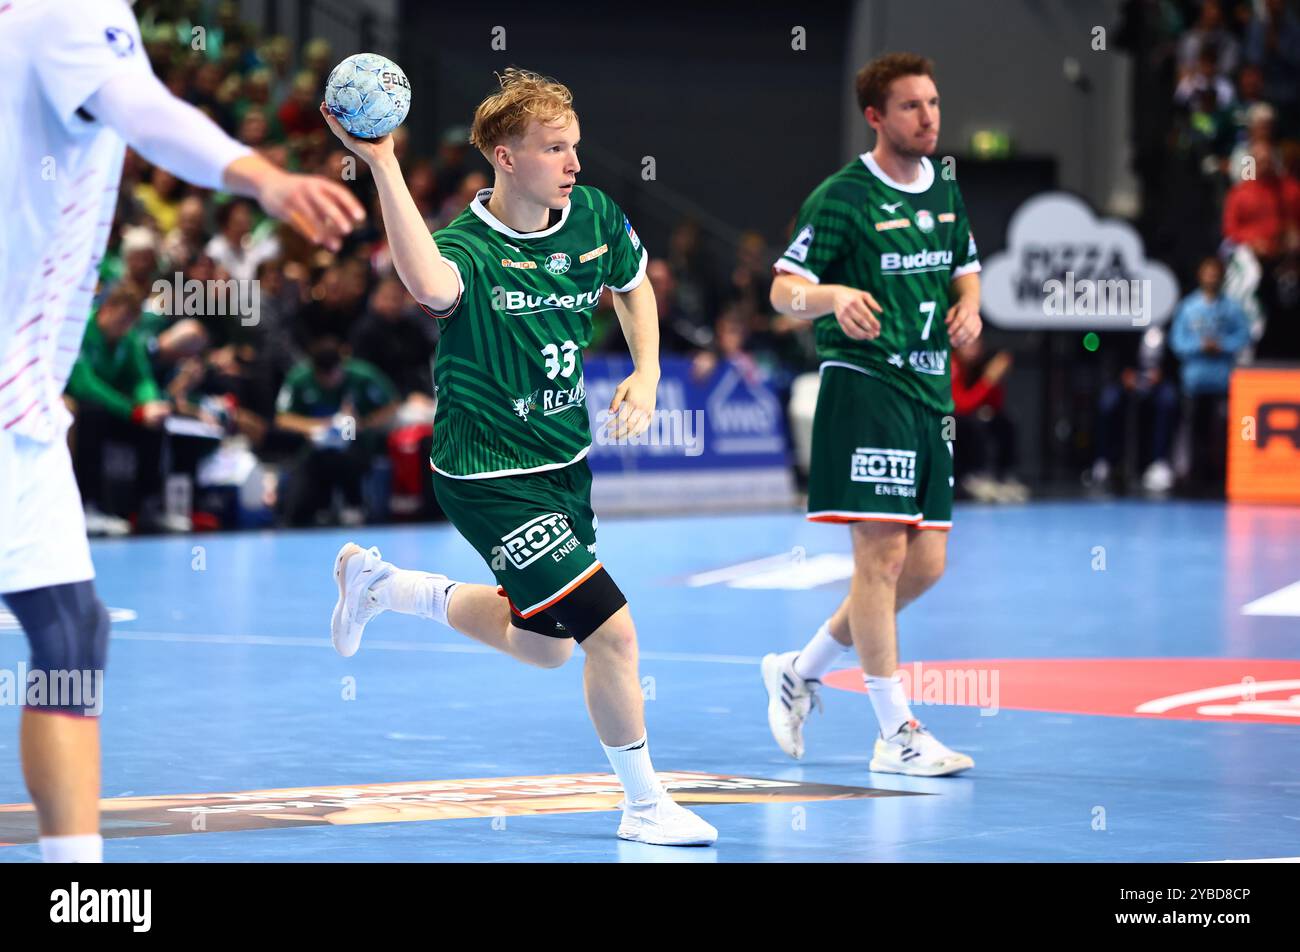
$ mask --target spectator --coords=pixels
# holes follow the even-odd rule
[[[668,260],[676,281],[676,304],[691,323],[701,330],[709,331],[713,329],[715,316],[720,310],[720,295],[712,260],[705,250],[698,224],[689,219],[677,225],[670,234]]]
[[[1141,482],[1144,489],[1154,493],[1164,493],[1173,487],[1174,473],[1169,461],[1172,438],[1178,407],[1177,390],[1166,374],[1167,350],[1162,332],[1157,328],[1150,328],[1137,339],[1135,353],[1130,353],[1119,371],[1118,378],[1103,387],[1100,397],[1096,430],[1096,455],[1086,482],[1095,489],[1105,490],[1109,488],[1113,470],[1118,468],[1123,456],[1124,442],[1129,422],[1137,423],[1145,411],[1151,418],[1151,433],[1146,454],[1139,451],[1137,465],[1148,460]]]
[[[1226,454],[1226,400],[1231,372],[1238,356],[1249,343],[1249,321],[1240,305],[1222,293],[1224,267],[1217,257],[1209,256],[1203,260],[1198,270],[1199,289],[1182,300],[1176,313],[1169,344],[1181,361],[1181,380],[1192,449],[1191,484],[1222,492],[1224,462]]]
[[[281,515],[284,523],[294,526],[312,525],[322,509],[330,508],[336,488],[344,498],[339,520],[346,525],[357,525],[364,519],[362,485],[371,462],[383,444],[383,437],[398,408],[398,395],[392,383],[378,370],[366,362],[349,358],[347,348],[336,335],[324,335],[311,342],[308,359],[296,366],[287,377],[278,398],[276,425],[301,436],[308,442],[287,475]]]
[[[1232,75],[1236,71],[1240,50],[1238,42],[1225,26],[1221,0],[1203,0],[1198,19],[1191,29],[1185,32],[1178,42],[1178,63],[1180,75],[1185,75],[1194,71],[1201,52],[1209,46],[1218,50],[1218,70],[1224,76]]]
[[[152,218],[159,233],[166,234],[174,229],[178,222],[183,186],[179,179],[160,166],[155,166],[150,175],[149,181],[135,186],[134,195],[146,214]]]
[[[1003,410],[1005,397],[1002,382],[1012,364],[1012,355],[1006,350],[987,355],[981,340],[977,339],[955,350],[951,354],[951,375],[956,427],[954,443],[954,477],[964,492],[981,502],[1025,502],[1029,495],[1028,488],[1015,477],[1014,470],[1017,460],[1015,427]]]
[[[1251,153],[1254,164],[1254,178],[1241,180],[1228,192],[1223,215],[1223,236],[1231,242],[1248,245],[1262,261],[1272,261],[1283,249],[1295,249],[1300,242],[1300,182],[1288,174],[1279,174],[1272,149],[1265,144],[1258,144]]]
[[[349,340],[361,316],[365,301],[365,289],[354,274],[348,274],[341,262],[333,264],[324,270],[311,290],[309,302],[299,310],[295,320],[295,339],[302,350],[309,350],[312,340],[327,334],[345,340]]]
[[[1250,107],[1246,114],[1242,141],[1233,149],[1228,161],[1228,173],[1233,182],[1240,182],[1248,169],[1255,175],[1256,155],[1266,155],[1269,169],[1278,169],[1280,162],[1280,155],[1277,150],[1274,135],[1276,111],[1269,104],[1261,102]]]
[[[323,75],[319,80],[310,70],[302,70],[295,76],[290,95],[278,109],[277,118],[286,135],[292,139],[311,135],[323,130],[324,126],[318,109],[324,82]]]
[[[1284,133],[1290,135],[1297,133],[1295,112],[1300,100],[1300,19],[1293,10],[1288,9],[1285,0],[1264,0],[1264,16],[1253,19],[1247,30],[1245,49],[1246,61],[1259,66],[1263,72],[1265,97],[1287,116]]]
[[[191,194],[179,203],[176,224],[164,237],[161,248],[162,255],[165,260],[165,268],[170,271],[186,269],[205,248],[209,239],[205,222],[205,210],[202,199]]]
[[[135,471],[131,496],[115,515],[138,511],[147,524],[144,508],[152,504],[154,517],[161,515],[161,427],[172,408],[163,398],[151,370],[144,340],[134,327],[140,313],[140,299],[130,287],[120,286],[110,291],[87,325],[80,353],[69,377],[66,393],[76,402],[76,427],[73,443],[74,466],[85,507],[88,531],[97,534],[123,534],[125,527],[121,519],[105,515],[110,506],[105,498],[105,442],[127,444],[135,452]]]
[[[352,339],[352,351],[357,358],[374,366],[392,381],[402,399],[418,392],[432,399],[433,390],[431,364],[438,337],[438,323],[413,306],[403,284],[396,277],[387,277],[378,283],[371,295],[369,311],[357,326]]]
[[[132,286],[138,298],[152,292],[153,283],[158,274],[158,239],[156,233],[147,226],[130,226],[123,231],[121,246],[123,266],[122,282]]]
[[[1195,68],[1180,80],[1175,90],[1174,100],[1179,106],[1190,107],[1198,102],[1202,94],[1214,93],[1216,109],[1226,109],[1232,104],[1234,93],[1232,85],[1224,76],[1220,70],[1217,49],[1208,45],[1201,48],[1197,57]]]
[[[211,239],[204,252],[234,280],[249,281],[255,278],[257,267],[262,261],[276,257],[280,252],[278,240],[273,236],[257,240],[252,233],[254,214],[252,204],[245,199],[236,199],[222,206],[217,213],[218,234]]]

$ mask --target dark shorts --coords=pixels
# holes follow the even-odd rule
[[[882,521],[901,523],[923,529],[947,529],[951,528],[953,489],[953,457],[949,418],[902,394],[878,378],[845,366],[823,366],[813,428],[807,519],[820,522]]]
[[[516,613],[528,619],[560,601],[600,569],[596,554],[596,519],[590,503],[592,476],[585,459],[560,468],[537,473],[481,479],[455,479],[434,471],[433,477],[436,500],[452,524],[488,564]]]

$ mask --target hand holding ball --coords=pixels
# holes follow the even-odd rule
[[[388,134],[406,119],[410,104],[410,84],[402,69],[386,57],[373,53],[359,53],[346,58],[332,70],[326,82],[325,103],[329,111],[348,134],[363,139],[378,139]]]

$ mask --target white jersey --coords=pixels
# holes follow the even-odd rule
[[[116,133],[92,120],[81,107],[106,81],[127,73],[151,73],[134,14],[125,0],[0,0],[0,170],[0,349],[0,430],[44,443],[62,439],[70,420],[61,396],[79,351],[115,209],[126,144]]]

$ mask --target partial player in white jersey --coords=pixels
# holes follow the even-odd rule
[[[125,0],[0,0],[0,208],[5,209],[0,244],[0,595],[22,625],[32,647],[29,681],[63,672],[60,696],[28,697],[21,724],[23,774],[39,816],[42,856],[48,861],[99,862],[99,712],[108,634],[108,616],[96,595],[81,503],[65,439],[71,419],[61,397],[81,342],[110,228],[126,146],[192,184],[255,197],[272,216],[288,221],[308,238],[336,250],[365,213],[343,186],[321,178],[288,174],[232,139],[194,108],[172,96],[151,72],[134,14]]]

